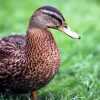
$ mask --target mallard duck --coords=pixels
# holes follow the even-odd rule
[[[65,20],[63,16],[60,12],[59,10],[54,7],[50,6],[42,6],[35,11],[31,17],[29,23],[25,36],[15,35],[10,36],[0,39],[0,92],[5,92],[20,93],[18,94],[25,93],[32,93],[32,100],[34,100],[35,96],[35,91],[43,87],[47,84],[48,84],[50,80],[54,77],[57,72],[59,68],[60,62],[60,57],[59,50],[56,44],[51,32],[50,33],[49,28],[52,28],[60,31],[65,33],[69,36],[73,38],[79,39],[81,37],[76,33],[71,31],[71,30],[67,24],[66,25]]]

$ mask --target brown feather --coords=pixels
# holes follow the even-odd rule
[[[49,31],[41,29],[34,28],[34,29],[29,30],[27,35],[26,38],[24,37],[13,36],[5,38],[0,41],[0,88],[2,87],[4,91],[8,90],[14,92],[28,92],[34,90],[36,90],[42,87],[48,83],[53,77],[57,71],[58,70],[59,62],[59,52],[57,48],[51,33]],[[19,44],[20,43],[22,44]]]

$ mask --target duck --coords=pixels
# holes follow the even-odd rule
[[[65,21],[65,19],[60,11],[55,7],[49,5],[45,5],[38,8],[34,11],[29,21],[28,27],[26,31],[26,35],[22,36],[23,35],[12,35],[4,37],[0,39],[0,93],[5,92],[3,93],[10,92],[16,94],[18,94],[31,93],[32,99],[30,100],[36,100],[36,91],[47,85],[53,78],[58,71],[59,70],[60,62],[60,54],[59,50],[52,33],[51,33],[49,29],[54,29],[64,33],[72,38],[77,39],[81,38],[80,37],[77,33],[72,31],[69,27]]]

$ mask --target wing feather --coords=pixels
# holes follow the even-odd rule
[[[15,35],[17,36],[11,36],[1,39],[0,40],[0,79],[4,79],[10,76],[15,76],[19,74],[20,74],[20,73],[23,69],[25,65],[25,54],[24,50],[25,44],[26,40],[25,42],[25,37],[23,36],[19,36]]]

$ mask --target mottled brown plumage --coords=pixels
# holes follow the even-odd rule
[[[56,8],[48,6],[43,6],[35,11],[30,20],[28,28],[26,34],[27,32],[26,36],[21,36],[15,35],[17,36],[11,36],[3,38],[0,41],[0,92],[4,92],[21,93],[28,93],[37,90],[42,87],[44,86],[53,78],[57,71],[60,63],[60,56],[59,51],[56,44],[54,39],[50,31],[48,31],[48,28],[53,28],[66,32],[67,27],[65,23],[65,20],[62,15]],[[78,36],[77,36],[73,36],[71,37],[78,38]]]

